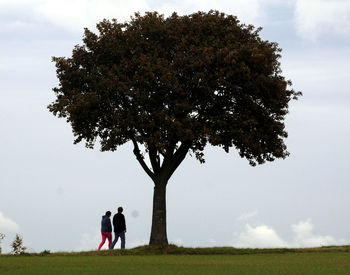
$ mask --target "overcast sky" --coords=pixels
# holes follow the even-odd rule
[[[148,243],[150,237],[153,185],[134,157],[130,143],[113,153],[87,149],[82,145],[73,145],[73,137],[70,125],[48,112],[46,106],[55,99],[51,89],[58,84],[51,56],[70,56],[74,45],[81,43],[84,26],[94,30],[95,24],[104,18],[116,18],[120,21],[128,20],[134,12],[156,11],[169,15],[174,11],[183,14],[214,9],[237,16],[242,22],[264,27],[261,36],[265,39],[277,42],[283,50],[281,62],[284,76],[292,80],[294,89],[305,94],[300,100],[291,102],[286,124],[289,135],[286,143],[291,154],[287,159],[252,167],[233,150],[228,154],[219,148],[209,147],[205,150],[206,164],[201,164],[189,155],[170,180],[167,191],[168,239],[170,243],[187,246],[284,247],[304,247],[350,243],[350,148],[349,144],[350,128],[350,0],[167,0],[163,1],[139,0],[129,1],[110,0],[0,0],[0,232],[7,234],[0,246],[8,253],[16,232],[21,234],[29,251],[76,251],[97,248],[100,238],[100,220],[106,209],[115,213],[118,206],[123,206],[127,224],[126,248]]]

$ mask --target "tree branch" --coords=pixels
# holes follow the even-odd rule
[[[160,161],[159,156],[158,156],[156,147],[152,145],[153,146],[149,146],[148,151],[149,149],[149,157],[153,170],[154,174],[157,174],[159,172],[160,168]]]
[[[143,158],[141,154],[137,143],[135,139],[132,139],[132,140],[134,147],[133,153],[134,153],[138,161],[144,170],[154,182],[155,178],[154,174],[148,167],[146,163],[145,163]]]
[[[166,178],[169,179],[181,163],[185,158],[191,146],[192,142],[190,141],[186,141],[181,144],[181,145],[173,155],[164,160],[162,168],[163,172],[164,173]]]
[[[164,167],[168,167],[170,164],[173,158],[173,153],[175,149],[177,142],[171,141],[167,147],[165,154],[163,154],[163,162],[161,166],[161,170],[164,170]]]

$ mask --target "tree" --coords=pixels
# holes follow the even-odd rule
[[[242,25],[236,17],[215,11],[206,13],[200,12],[185,16],[179,16],[175,13],[167,18],[155,12],[142,15],[136,13],[129,22],[121,23],[105,20],[97,24],[98,35],[86,29],[82,44],[74,47],[71,58],[54,57],[60,86],[53,89],[57,98],[48,108],[54,115],[65,118],[72,126],[76,144],[84,140],[87,148],[93,148],[97,139],[100,143],[102,151],[113,151],[130,140],[134,147],[133,152],[141,166],[154,183],[153,211],[150,244],[167,245],[166,222],[166,187],[170,178],[189,152],[194,154],[200,162],[204,162],[203,150],[207,144],[221,147],[227,152],[233,146],[252,166],[288,156],[283,139],[287,137],[283,120],[288,111],[288,104],[291,99],[296,99],[301,94],[289,88],[292,84],[281,75],[279,59],[281,50],[276,43],[262,40],[259,36],[260,28],[256,29],[251,25]],[[147,165],[146,154],[150,160]]]
[[[5,238],[5,234],[1,233],[0,234],[0,243],[1,245],[1,241]],[[0,246],[0,255],[2,250],[2,249]]]
[[[17,255],[25,253],[26,249],[28,249],[24,246],[23,245],[23,240],[21,236],[17,234],[14,240],[11,245],[12,249],[12,252]]]

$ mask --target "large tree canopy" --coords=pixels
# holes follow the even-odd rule
[[[206,13],[199,12],[186,16],[179,16],[175,13],[167,18],[157,13],[136,14],[129,22],[121,23],[105,20],[97,24],[98,35],[86,29],[82,44],[75,47],[71,58],[55,57],[59,87],[53,89],[58,98],[49,106],[49,110],[60,117],[65,117],[72,127],[76,143],[84,140],[87,147],[93,147],[97,139],[100,143],[102,151],[114,150],[119,146],[129,141],[133,142],[135,155],[143,168],[155,183],[155,188],[151,243],[160,244],[167,243],[166,233],[155,233],[157,227],[165,226],[165,199],[158,199],[159,205],[164,205],[164,215],[157,216],[157,187],[162,186],[164,197],[166,183],[190,150],[200,162],[204,161],[203,151],[206,145],[221,146],[227,153],[232,146],[252,165],[259,164],[279,158],[285,158],[288,154],[283,139],[287,137],[284,121],[289,101],[300,94],[289,88],[291,83],[282,76],[279,61],[281,51],[276,43],[263,40],[259,37],[259,29],[240,23],[236,17],[213,11]],[[138,145],[143,145],[150,160],[151,168],[145,161]]]

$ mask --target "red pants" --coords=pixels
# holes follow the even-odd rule
[[[112,236],[111,232],[101,232],[102,236],[102,240],[98,248],[99,251],[104,244],[107,237],[108,240],[108,248],[110,247],[112,240]]]

